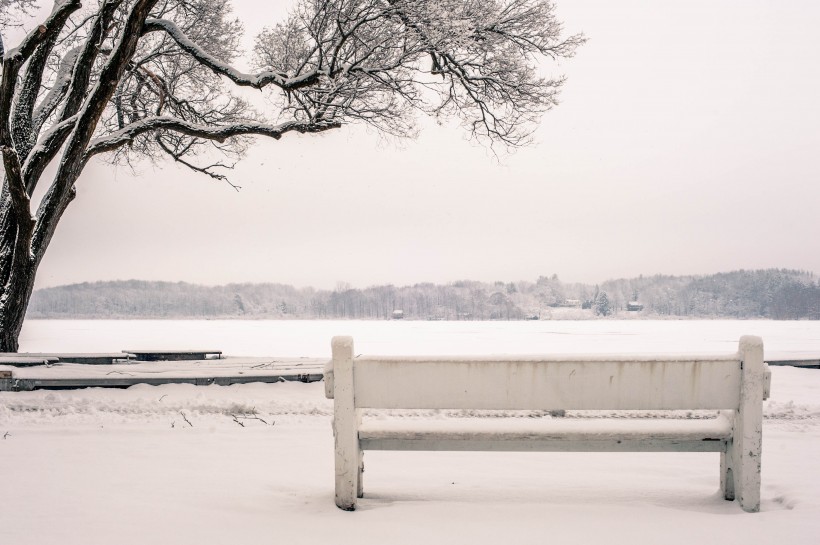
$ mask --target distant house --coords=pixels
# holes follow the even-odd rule
[[[636,301],[632,301],[627,303],[627,311],[634,312],[642,311],[644,307],[644,305]]]
[[[392,319],[403,319],[404,315],[403,310],[394,310],[392,314]]]

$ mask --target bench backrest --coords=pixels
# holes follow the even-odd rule
[[[763,380],[762,342],[756,337],[742,337],[738,353],[718,356],[576,356],[467,358],[463,357],[352,357],[352,338],[337,337],[332,341],[334,357],[326,375],[327,397],[333,397],[333,381],[341,378],[339,373],[351,373],[341,380],[352,386],[354,408],[409,409],[587,410],[603,409],[620,410],[705,410],[736,409],[740,407],[744,359],[756,361],[753,367],[761,371],[759,379]]]

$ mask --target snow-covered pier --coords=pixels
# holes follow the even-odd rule
[[[21,368],[0,364],[0,391],[26,391],[42,389],[67,389],[96,387],[123,388],[138,384],[160,385],[164,384],[227,385],[260,382],[269,383],[287,381],[316,382],[322,379],[322,369],[326,360],[311,358],[237,357],[223,357],[194,360],[117,363],[107,365],[60,362]]]
[[[135,358],[134,354],[124,352],[106,353],[50,353],[0,353],[0,364],[11,365],[17,367],[25,367],[35,365],[46,365],[60,362],[65,363],[76,363],[98,365],[110,365],[116,363],[125,363]]]
[[[779,358],[775,359],[767,360],[767,364],[775,366],[788,366],[806,368],[815,368],[820,369],[820,357],[816,357],[812,358],[788,359]]]

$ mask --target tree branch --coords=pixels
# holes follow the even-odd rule
[[[40,44],[59,33],[66,16],[80,7],[79,0],[66,0],[58,5],[44,23],[26,36],[18,47],[10,50],[3,57],[3,71],[0,83],[0,150],[2,154],[6,180],[11,198],[11,204],[15,209],[15,215],[22,218],[24,213],[30,215],[29,204],[22,175],[21,160],[15,147],[11,127],[11,110],[19,71],[24,62],[31,56]]]
[[[16,97],[14,111],[12,117],[12,133],[15,146],[21,161],[25,160],[36,140],[37,131],[33,131],[32,116],[34,107],[42,81],[46,64],[61,31],[73,10],[67,9],[60,9],[60,5],[55,3],[54,12],[56,16],[51,18],[48,22],[49,26],[42,39],[26,62],[25,72]]]
[[[201,167],[194,164],[188,161],[183,158],[186,150],[190,147],[190,144],[184,147],[182,152],[178,152],[169,147],[162,139],[161,135],[157,134],[155,140],[162,150],[175,161],[178,162],[191,170],[208,176],[216,180],[221,181],[226,183],[238,192],[241,188],[230,181],[226,175],[214,171],[215,168],[222,168],[232,170],[235,165],[227,165],[219,162]]]
[[[142,119],[104,137],[96,139],[91,142],[85,155],[85,161],[97,154],[112,151],[133,141],[137,136],[152,131],[167,130],[193,137],[222,142],[231,137],[247,135],[258,135],[267,136],[278,140],[286,133],[290,132],[307,133],[316,133],[340,127],[341,122],[315,123],[304,123],[295,121],[287,122],[277,125],[250,122],[219,126],[196,124],[170,116],[156,116]]]
[[[84,41],[84,46],[76,61],[70,88],[60,117],[60,121],[67,119],[77,113],[83,102],[90,81],[95,60],[99,52],[100,46],[109,31],[109,27],[116,11],[123,0],[105,0],[92,26],[90,34]]]
[[[56,0],[54,9],[45,22],[29,33],[17,47],[5,52],[4,57],[4,70],[8,61],[12,60],[18,64],[18,69],[33,53],[40,44],[51,37],[58,35],[65,21],[70,14],[80,8],[81,4],[79,0]]]
[[[24,167],[24,183],[29,194],[33,193],[45,168],[57,154],[74,128],[75,117],[81,105],[91,78],[93,64],[111,21],[122,0],[106,0],[100,8],[89,35],[86,39],[81,51],[74,55],[73,71],[65,72],[70,79],[67,90],[60,91],[60,95],[54,97],[50,92],[41,104],[53,111],[60,99],[66,99],[57,123],[48,134],[46,140],[38,143],[33,149],[33,156],[28,158]],[[41,110],[36,116],[36,121],[42,123],[46,120],[41,114],[46,113]],[[57,101],[52,106],[49,101],[53,99]],[[64,122],[74,119],[68,125]]]
[[[33,193],[36,184],[50,161],[59,150],[66,137],[70,134],[74,127],[77,119],[76,115],[51,127],[50,129],[32,149],[28,157],[22,167],[22,174],[29,196]]]
[[[313,85],[325,74],[323,70],[314,70],[297,77],[289,77],[285,74],[272,71],[264,71],[257,74],[246,74],[239,71],[218,59],[206,51],[200,46],[186,36],[184,32],[172,22],[164,19],[148,19],[145,24],[143,32],[164,31],[185,51],[202,64],[215,72],[228,78],[236,85],[261,89],[271,84],[285,90],[295,90]]]
[[[62,56],[56,73],[54,85],[36,107],[32,115],[32,129],[37,135],[42,126],[57,107],[68,91],[71,85],[71,81],[74,65],[81,51],[81,47],[75,47]]]
[[[0,147],[2,154],[5,171],[6,185],[7,191],[10,198],[10,211],[16,218],[16,223],[22,226],[28,226],[30,231],[32,221],[30,210],[30,200],[28,195],[22,182],[22,174],[18,156],[14,149],[4,145]]]

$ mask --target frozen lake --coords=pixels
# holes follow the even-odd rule
[[[357,353],[393,355],[410,354],[503,354],[641,352],[714,353],[733,352],[741,335],[757,335],[763,338],[767,358],[820,358],[820,321],[660,320],[516,321],[512,322],[377,321],[195,320],[27,320],[24,325],[20,341],[20,351],[37,352],[103,352],[144,349],[179,349],[196,348],[220,350],[231,356],[269,356],[330,357],[330,339],[336,335],[353,335]]]

